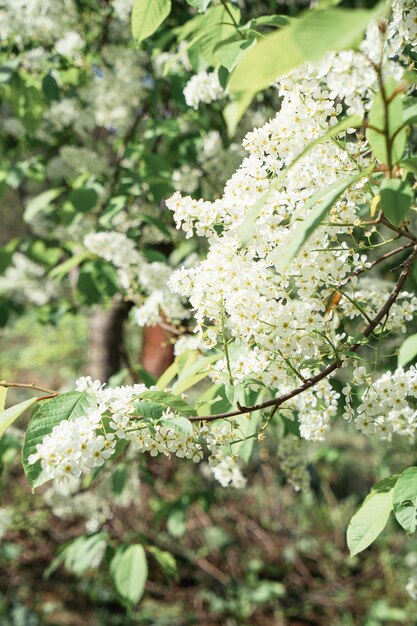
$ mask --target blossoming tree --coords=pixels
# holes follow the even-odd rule
[[[59,208],[67,258],[50,257],[51,280],[77,268],[77,289],[91,301],[91,289],[132,302],[131,316],[142,326],[152,322],[169,326],[177,357],[155,384],[145,381],[110,387],[89,377],[79,378],[73,391],[61,392],[24,383],[2,381],[3,405],[9,386],[29,387],[44,394],[3,410],[0,419],[2,433],[28,408],[33,410],[23,445],[23,467],[33,489],[49,481],[73,493],[125,457],[136,458],[142,454],[176,456],[197,464],[204,460],[221,486],[245,487],[245,465],[256,447],[277,436],[282,467],[297,490],[309,483],[305,462],[309,442],[324,441],[338,415],[351,422],[366,436],[392,441],[401,436],[414,442],[417,426],[417,369],[411,364],[417,355],[417,336],[404,337],[417,309],[412,280],[416,276],[417,236],[415,232],[416,118],[417,8],[412,0],[383,1],[370,10],[314,7],[294,19],[269,13],[246,20],[235,3],[189,0],[196,13],[169,0],[135,0],[132,16],[133,37],[142,48],[184,10],[166,42],[156,44],[165,51],[152,61],[152,85],[137,89],[149,58],[138,64],[106,47],[114,29],[127,37],[126,15],[117,1],[109,8],[98,49],[82,39],[77,30],[51,34],[55,53],[41,87],[51,103],[35,131],[34,141],[45,140],[46,126],[61,134],[74,124],[77,135],[100,146],[99,128],[106,132],[104,147],[111,146],[116,167],[110,182],[101,180],[100,154],[68,145],[47,164],[47,189],[26,206],[25,219],[30,222],[41,212],[47,220],[58,197],[65,200]],[[348,527],[347,542],[352,555],[368,547],[383,529],[391,512],[410,535],[416,530],[417,468],[411,467],[376,484]],[[175,122],[169,110],[160,131],[153,122],[153,107],[163,107],[163,80],[174,90],[177,71],[189,78],[182,84],[186,121],[200,119],[200,137],[192,145],[198,171],[166,163],[162,155]],[[233,136],[251,102],[265,89],[276,95],[276,114],[245,134],[242,145],[247,155],[225,181],[217,163],[229,160],[215,130],[207,133],[203,110],[222,111],[229,136]],[[117,589],[126,602],[139,600],[146,577],[146,558],[141,544],[118,547],[109,566]],[[20,39],[18,25],[11,25],[19,62],[31,64],[26,80],[32,82],[41,54]],[[84,44],[93,46],[88,68],[76,59]],[[97,77],[83,80],[73,96],[73,71]],[[136,132],[144,132],[144,142],[130,151],[128,142]],[[29,155],[25,166],[35,180],[39,162]],[[132,63],[139,78],[123,80],[127,64]],[[159,242],[173,241],[168,255],[158,256]],[[210,193],[210,178],[225,184],[222,192]],[[142,583],[131,588],[128,574],[133,567]],[[180,164],[181,145],[174,147],[170,159]],[[393,350],[398,356],[398,368],[388,371]],[[7,121],[16,137],[19,119]],[[177,125],[172,140],[182,143]],[[182,234],[174,234],[169,214]],[[67,55],[74,59],[71,69],[65,67]],[[382,279],[376,272],[379,267],[388,268]],[[152,206],[157,213],[143,212],[142,206]],[[8,83],[10,102],[17,96]],[[233,143],[227,154],[240,154]],[[113,89],[115,102],[103,95]],[[132,125],[125,123],[134,108]],[[104,70],[96,64],[100,52]],[[7,72],[14,77],[13,62]]]

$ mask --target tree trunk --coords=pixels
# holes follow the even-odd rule
[[[128,302],[113,301],[110,309],[98,309],[92,316],[90,321],[89,344],[89,357],[88,361],[87,372],[93,379],[97,379],[103,382],[107,382],[111,376],[118,372],[122,366],[122,354],[121,349],[123,342],[123,326],[132,304]]]
[[[170,341],[171,336],[169,332],[160,326],[157,325],[153,326],[148,326],[143,329],[143,340],[140,360],[143,367],[152,374],[158,377],[162,374],[173,361],[174,357],[173,347]]]

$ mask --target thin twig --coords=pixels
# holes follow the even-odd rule
[[[57,391],[41,386],[37,385],[34,383],[18,383],[12,382],[0,381],[0,387],[11,388],[21,388],[26,389],[37,390],[48,394],[54,397],[60,395]]]

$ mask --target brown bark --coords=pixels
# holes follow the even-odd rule
[[[170,333],[159,325],[145,327],[143,331],[143,340],[140,360],[143,367],[152,374],[158,377],[163,373],[172,362],[174,358],[173,347],[170,341]]]
[[[109,309],[98,309],[92,316],[90,321],[89,344],[88,350],[89,354],[87,372],[94,379],[98,379],[103,382],[107,382],[109,378],[121,369],[122,365],[122,358],[121,347],[123,343],[123,326],[132,305],[128,302],[114,301]]]

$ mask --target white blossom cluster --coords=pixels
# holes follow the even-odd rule
[[[80,95],[86,104],[82,111],[78,123],[81,131],[83,123],[87,131],[89,124],[105,128],[109,130],[115,130],[119,133],[124,133],[131,123],[132,116],[137,115],[139,111],[142,97],[145,93],[146,89],[143,82],[144,72],[140,62],[141,58],[137,51],[129,49],[124,46],[109,45],[102,49],[101,53],[103,61],[102,66],[94,70],[92,79],[85,88],[80,90]]]
[[[76,3],[72,0],[3,0],[0,9],[0,39],[5,40],[12,39],[19,44],[32,40],[45,45],[58,41],[62,44],[67,38],[67,45],[63,44],[66,52],[68,52],[68,43],[72,39],[73,29],[77,24],[78,18]]]
[[[392,288],[392,283],[384,280],[375,278],[363,277],[358,280],[358,282],[352,285],[352,289],[348,292],[349,298],[342,298],[340,302],[340,309],[345,315],[351,319],[366,316],[371,319],[380,310],[387,298]],[[384,325],[386,331],[401,332],[406,333],[406,322],[412,320],[417,310],[417,297],[413,294],[403,290],[391,308],[389,316]]]
[[[189,299],[195,313],[196,329],[204,346],[228,350],[224,359],[213,365],[213,379],[217,382],[240,384],[246,381],[274,389],[279,396],[322,370],[327,358],[334,358],[335,349],[342,355],[350,338],[336,331],[341,320],[360,317],[359,305],[372,318],[390,291],[388,282],[380,292],[378,284],[372,289],[365,280],[347,280],[355,273],[369,267],[367,252],[352,237],[354,226],[361,224],[356,208],[370,203],[366,176],[359,177],[369,164],[369,149],[363,136],[352,129],[317,145],[286,170],[301,152],[337,123],[343,113],[365,113],[379,88],[373,59],[384,60],[384,73],[401,77],[403,66],[396,60],[410,33],[403,29],[401,20],[417,14],[414,4],[395,2],[394,17],[384,36],[375,24],[370,26],[360,52],[348,51],[329,54],[321,63],[304,65],[278,81],[278,90],[282,101],[280,110],[272,120],[246,135],[244,146],[249,154],[226,184],[222,197],[212,202],[175,193],[167,202],[177,224],[190,238],[194,233],[208,239],[208,256],[196,266],[179,269],[170,279],[171,289]],[[328,381],[293,399],[290,405],[298,416],[303,438],[318,440],[323,438],[337,409],[338,396]],[[335,183],[358,174],[358,179],[340,197],[321,224],[289,264],[283,264],[282,258],[301,223],[316,206],[313,196]],[[387,327],[390,331],[403,332],[416,310],[417,299],[405,291],[400,294]],[[327,314],[326,305],[337,287],[347,281],[349,285],[334,316]]]
[[[11,265],[7,268],[3,276],[0,276],[0,294],[6,294],[13,297],[16,301],[23,302],[29,302],[41,307],[57,295],[57,287],[52,280],[45,280],[45,271],[43,266],[31,260],[25,255],[19,252],[15,252],[13,256]]]
[[[102,411],[92,409],[87,411],[86,415],[72,421],[64,420],[54,427],[51,433],[43,438],[43,442],[37,445],[37,452],[29,456],[29,465],[40,461],[45,480],[56,479],[61,482],[67,477],[79,477],[83,473],[88,473],[92,469],[100,466],[114,453],[115,445],[115,437],[114,433],[104,434],[96,434],[101,426]]]
[[[76,384],[77,391],[87,391],[97,405],[86,410],[86,414],[71,420],[63,420],[37,445],[36,452],[29,457],[29,464],[40,462],[42,470],[42,482],[53,480],[58,484],[70,482],[100,466],[114,454],[118,442],[130,443],[132,451],[142,453],[147,452],[152,456],[163,454],[169,457],[187,458],[197,463],[203,459],[203,443],[209,452],[209,464],[216,479],[224,486],[231,485],[237,488],[244,486],[245,482],[238,465],[238,459],[230,453],[230,445],[238,436],[227,426],[204,429],[196,429],[192,432],[184,432],[177,428],[175,420],[176,415],[169,409],[163,412],[160,419],[151,428],[145,422],[137,404],[141,393],[147,390],[145,385],[138,384],[133,386],[107,387],[89,377],[79,378]]]
[[[8,531],[9,529],[13,528],[13,511],[11,507],[0,507],[0,542],[3,537]]]
[[[405,588],[409,595],[413,600],[417,600],[417,574],[413,574],[409,579],[405,587]]]
[[[173,270],[168,264],[160,262],[147,262],[143,256],[136,248],[134,241],[122,233],[113,231],[109,232],[93,232],[85,236],[84,245],[91,252],[113,264],[117,271],[120,282],[123,288],[128,291],[129,297],[138,304],[133,313],[132,317],[139,326],[161,322],[163,318],[171,320],[181,320],[189,316],[189,311],[183,306],[184,299],[173,293],[168,287],[168,283]],[[138,289],[144,293],[144,297],[138,298]]]
[[[10,39],[21,45],[27,42],[35,42],[39,46],[49,46],[53,44],[57,53],[66,56],[72,56],[85,47],[85,42],[78,32],[79,24],[79,15],[76,0],[2,0],[0,7],[0,40],[6,41]],[[122,22],[128,22],[132,7],[132,0],[112,0],[113,16]]]
[[[42,495],[43,499],[55,516],[68,520],[84,519],[87,532],[96,532],[107,521],[113,517],[114,508],[126,508],[136,501],[139,496],[140,483],[137,466],[129,463],[129,470],[126,476],[126,480],[121,493],[115,493],[111,486],[111,477],[106,475],[105,480],[101,479],[94,490],[83,491],[80,479],[73,476],[68,478],[63,482],[54,481],[51,485]]]
[[[220,84],[217,72],[210,72],[202,71],[191,77],[184,88],[184,95],[187,106],[197,109],[201,103],[209,104],[210,103],[223,98],[226,94]]]
[[[344,417],[348,420],[353,419],[357,429],[367,435],[374,434],[385,440],[391,440],[394,434],[405,436],[413,440],[417,431],[417,369],[412,365],[407,371],[400,367],[393,372],[388,371],[374,381],[363,365],[355,369],[351,380],[354,385],[366,385],[366,389],[359,398],[359,405],[354,409],[352,388],[350,384],[346,385],[343,390],[346,400]]]
[[[191,67],[187,51],[189,46],[187,41],[180,42],[176,51],[172,52],[160,52],[155,58],[153,63],[154,71],[157,76],[164,76],[165,74],[187,72],[191,71]]]

